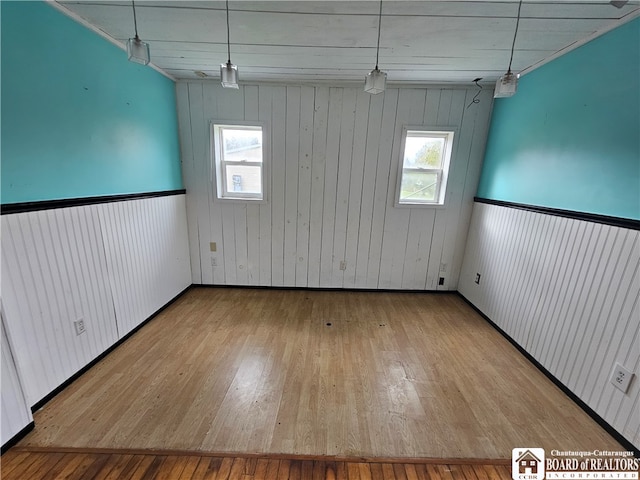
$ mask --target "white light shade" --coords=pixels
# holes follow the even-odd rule
[[[509,97],[513,96],[516,93],[519,75],[511,72],[507,72],[506,74],[498,78],[495,89],[494,94],[494,98]]]
[[[384,92],[386,84],[387,74],[383,72],[376,68],[369,73],[365,78],[365,84],[364,91],[371,94],[378,94]]]
[[[220,66],[221,83],[224,88],[231,88],[238,89],[238,70],[237,66],[229,62]]]
[[[136,36],[135,38],[130,38],[127,42],[127,49],[128,57],[129,61],[130,61],[144,65],[147,65],[150,61],[150,53],[149,44],[142,41]]]

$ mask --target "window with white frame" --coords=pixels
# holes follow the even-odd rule
[[[397,206],[408,205],[412,206],[421,205],[444,205],[446,187],[455,131],[449,128],[439,129],[424,127],[404,127],[402,137],[402,149],[399,167],[396,201]]]
[[[261,201],[265,199],[264,184],[264,177],[265,165],[263,142],[264,129],[262,125],[250,124],[221,124],[213,123],[212,127],[213,141],[213,150],[215,159],[216,173],[217,198],[222,199],[236,200]]]

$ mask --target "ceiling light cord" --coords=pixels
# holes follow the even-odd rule
[[[227,36],[228,56],[228,60],[227,64],[229,65],[231,64],[230,53],[230,34],[229,13],[229,2],[230,1],[226,0],[226,11],[227,31]]]
[[[511,69],[514,52],[516,39],[518,31],[519,23],[520,19],[520,15],[522,4],[522,0],[520,0],[519,3],[518,9],[516,26],[514,34],[514,36],[511,49],[510,60],[508,69],[507,74],[511,74]]]
[[[376,57],[376,61],[375,70],[378,70],[379,54],[380,37],[381,33],[381,27],[382,7],[382,0],[380,0],[379,15],[379,20],[378,31],[377,42]]]
[[[473,81],[478,88],[477,92],[476,93],[471,101],[467,106],[467,110],[471,105],[480,103],[480,99],[478,97],[480,94],[483,88],[478,82],[483,79],[480,77],[473,80]]]
[[[135,39],[138,40],[139,40],[138,32],[137,27],[137,22],[135,6],[135,0],[132,0],[133,15],[134,23]]]

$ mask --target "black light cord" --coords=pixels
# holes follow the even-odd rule
[[[228,0],[226,0],[226,10],[227,30],[227,35],[228,55],[228,60],[227,64],[231,64],[230,55],[230,37],[229,16],[229,11]]]
[[[522,0],[520,0],[519,3],[518,9],[516,26],[513,40],[511,50],[510,60],[507,74],[511,73],[511,67],[513,58],[516,39],[519,25],[520,15],[522,3]]]
[[[481,92],[483,87],[478,83],[483,78],[477,78],[473,81],[478,88],[479,89],[475,95],[472,100],[467,106],[468,109],[472,104],[476,104],[480,103],[480,99],[477,97],[479,96]]]
[[[137,22],[135,6],[135,2],[136,1],[132,0],[133,16],[134,21],[135,39],[138,40],[139,40],[137,28]]]
[[[382,0],[380,0],[379,17],[378,33],[377,42],[376,59],[376,63],[375,70],[378,70],[379,52],[380,39],[381,29],[381,25],[382,5]]]

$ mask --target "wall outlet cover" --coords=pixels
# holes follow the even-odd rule
[[[624,393],[626,393],[629,387],[631,381],[634,374],[617,362],[611,375],[610,381],[613,385]]]
[[[80,319],[74,322],[74,328],[75,326],[76,335],[79,335],[85,332],[86,330],[85,323],[84,325],[84,320]]]

